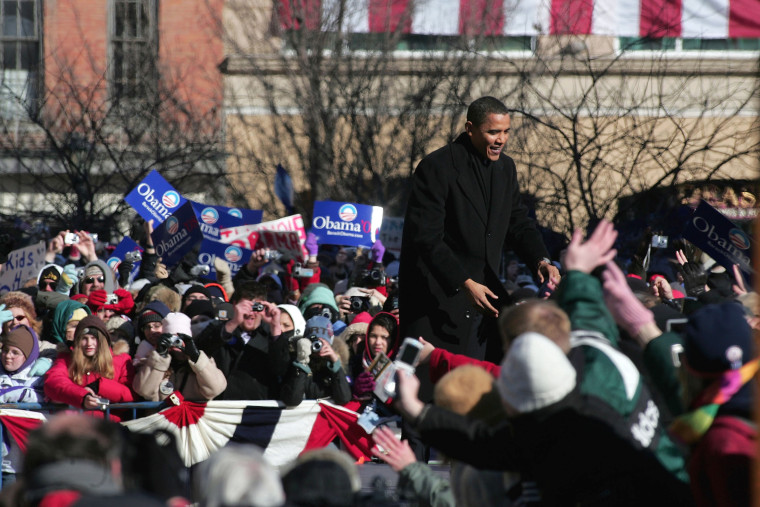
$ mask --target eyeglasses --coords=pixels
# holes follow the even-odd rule
[[[47,286],[52,287],[56,286],[57,282],[58,281],[50,280],[42,280],[41,283],[43,287]]]
[[[97,277],[86,277],[84,280],[85,283],[90,284],[94,283],[96,280],[100,283],[104,283],[104,278],[103,276],[99,276]]]

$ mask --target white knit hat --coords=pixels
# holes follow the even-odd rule
[[[296,306],[288,304],[281,304],[277,306],[280,310],[286,312],[290,316],[294,326],[294,332],[293,336],[300,337],[304,335],[306,321],[300,311]]]
[[[560,347],[544,335],[532,332],[520,334],[514,341],[501,365],[501,371],[496,383],[499,392],[503,400],[520,413],[536,411],[559,401],[572,391],[576,384],[576,371]]]
[[[173,312],[166,315],[162,322],[163,326],[163,333],[167,333],[175,335],[180,333],[188,336],[192,336],[191,325],[191,321],[190,317],[183,313],[177,312]]]

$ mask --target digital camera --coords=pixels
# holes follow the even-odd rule
[[[260,312],[264,311],[265,308],[263,304],[259,302],[254,302],[252,305],[251,310],[254,312]]]
[[[102,411],[104,411],[108,408],[110,404],[110,400],[106,398],[102,397],[95,397],[95,399],[98,404],[98,409]]]
[[[210,272],[210,266],[206,265],[196,265],[191,268],[190,273],[193,276],[207,276]]]
[[[660,235],[653,235],[652,237],[651,246],[654,248],[664,249],[668,247],[668,237]]]
[[[78,244],[80,239],[78,235],[78,234],[70,232],[65,234],[64,241],[65,244],[68,245],[74,244]]]
[[[183,348],[185,344],[184,343],[184,342],[180,337],[176,335],[172,335],[170,341],[170,347]]]
[[[307,337],[311,342],[311,347],[312,353],[317,353],[322,350],[323,345],[322,341],[316,336],[315,335],[311,335]]]
[[[133,251],[127,252],[124,257],[124,261],[130,262],[134,263],[142,260],[142,256],[140,252],[141,251],[135,250]]]
[[[364,311],[369,311],[370,307],[369,302],[369,296],[352,296],[349,298],[350,304],[350,313],[360,313]]]
[[[298,278],[309,278],[314,276],[314,270],[309,268],[303,268],[300,263],[296,263],[292,271],[292,276]]]
[[[361,271],[358,284],[357,285],[362,287],[371,288],[386,285],[386,276],[384,270],[376,267],[370,270],[365,269]]]
[[[267,261],[271,261],[280,259],[283,255],[282,253],[277,250],[267,250],[264,254],[264,259]]]

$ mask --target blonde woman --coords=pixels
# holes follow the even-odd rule
[[[130,356],[126,354],[112,355],[110,344],[110,336],[104,323],[96,316],[90,315],[81,320],[76,329],[73,345],[70,351],[61,355],[54,363],[47,374],[44,386],[45,395],[52,401],[81,407],[88,410],[104,410],[103,404],[99,399],[104,398],[114,403],[135,401],[131,387],[134,375],[134,369]],[[112,414],[112,419],[119,419]]]

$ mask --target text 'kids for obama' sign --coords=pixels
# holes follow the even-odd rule
[[[701,201],[683,231],[683,237],[704,251],[717,262],[731,272],[733,264],[738,264],[743,274],[750,281],[754,272],[751,266],[751,252],[752,244],[748,235],[705,201]]]
[[[125,198],[126,202],[140,214],[146,221],[154,220],[154,228],[162,223],[181,206],[185,203],[186,199],[163,178],[156,170],[152,170]]]
[[[383,212],[382,207],[350,203],[345,203],[329,201],[315,201],[312,224],[312,230],[318,238],[320,244],[326,244],[369,247],[375,242],[382,222]]]

